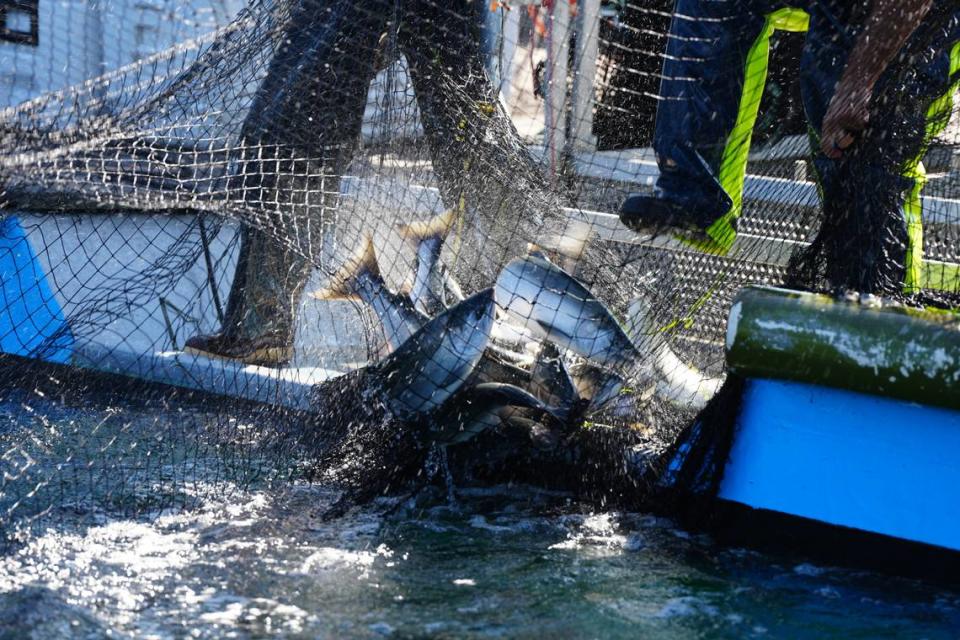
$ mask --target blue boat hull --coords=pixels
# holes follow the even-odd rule
[[[746,381],[735,433],[717,497],[728,502],[960,552],[960,416],[960,412],[827,387],[776,380],[754,379]]]
[[[297,332],[295,365],[280,370],[203,357],[179,351],[187,336],[217,329],[219,322],[211,296],[211,279],[202,260],[197,259],[164,288],[145,283],[140,271],[162,263],[167,252],[197,229],[195,215],[95,214],[36,215],[23,213],[0,216],[0,353],[38,362],[64,365],[223,396],[308,410],[312,386],[342,373],[324,365],[319,353],[329,342],[321,333],[331,313],[305,304],[305,315],[314,321]],[[224,224],[213,244],[220,264],[226,265],[213,281],[225,297],[235,261],[234,227]]]

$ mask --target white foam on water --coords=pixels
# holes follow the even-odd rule
[[[59,532],[51,528],[12,554],[0,558],[0,592],[11,592],[32,585],[40,585],[62,594],[66,601],[82,605],[95,600],[105,602],[113,612],[118,623],[129,623],[134,621],[139,611],[150,603],[162,585],[199,557],[197,547],[199,536],[195,528],[187,528],[185,518],[166,516],[151,524],[133,521],[110,521],[103,525],[91,527],[84,534]],[[207,514],[201,514],[201,522]]]
[[[478,514],[470,518],[469,523],[471,527],[497,533],[511,533],[515,531],[515,527],[511,526],[496,525],[490,524],[484,516]]]
[[[295,605],[265,597],[248,597],[232,592],[228,579],[256,561],[261,566],[251,572],[260,580],[265,576],[296,576],[297,569],[350,571],[363,578],[377,558],[390,559],[394,552],[384,544],[372,550],[349,548],[349,544],[366,545],[365,537],[377,530],[367,518],[346,519],[322,532],[336,544],[336,535],[349,539],[342,548],[334,545],[309,548],[311,538],[291,538],[289,531],[309,531],[299,524],[308,514],[298,508],[290,509],[285,503],[297,490],[285,494],[233,490],[216,492],[207,487],[199,494],[230,496],[219,501],[208,501],[191,510],[154,512],[147,520],[115,519],[100,515],[95,525],[83,527],[83,520],[69,521],[66,513],[60,526],[30,535],[21,547],[0,558],[0,595],[8,606],[25,606],[25,616],[33,615],[32,608],[56,609],[44,615],[56,620],[64,616],[89,615],[119,636],[154,638],[177,637],[184,624],[200,637],[217,638],[235,635],[231,628],[266,635],[275,633],[296,634],[317,622],[316,616]],[[317,490],[298,497],[321,506],[327,495]],[[34,589],[51,596],[22,598]],[[69,628],[62,635],[55,631],[51,637],[72,638]]]
[[[587,548],[617,552],[639,548],[637,539],[633,536],[628,536],[619,532],[618,513],[613,513],[589,514],[578,521],[576,517],[563,519],[574,522],[573,529],[568,532],[567,539],[561,542],[550,545],[547,549],[554,550],[573,550]]]
[[[712,617],[718,615],[718,609],[702,598],[691,596],[682,596],[669,599],[657,613],[655,617],[660,618],[672,618],[694,616],[708,616]]]
[[[203,606],[203,611],[197,619],[209,625],[229,628],[238,627],[270,633],[276,632],[299,633],[303,631],[307,623],[315,618],[299,607],[280,603],[268,598],[248,598],[230,594],[223,594],[207,600]]]
[[[366,551],[353,551],[329,547],[324,547],[308,556],[301,566],[300,571],[305,574],[310,574],[325,571],[337,570],[345,568],[365,570],[372,566],[376,558],[376,554]]]
[[[314,574],[322,572],[337,571],[345,569],[358,571],[359,577],[367,577],[371,569],[378,558],[388,559],[393,557],[393,551],[386,546],[381,544],[375,551],[345,549],[332,547],[323,547],[310,554],[303,562],[300,567],[299,572],[305,574]]]
[[[395,630],[392,626],[385,622],[379,622],[369,625],[368,628],[372,631],[380,635],[388,636],[393,634]]]
[[[627,599],[621,598],[603,603],[604,607],[608,609],[620,617],[636,623],[646,623],[657,620],[668,620],[692,617],[705,618],[713,618],[720,615],[720,609],[702,597],[689,595],[684,595],[669,598],[665,601],[659,600]]]
[[[821,567],[808,563],[800,563],[793,568],[794,573],[805,576],[815,577],[823,575],[827,570]]]

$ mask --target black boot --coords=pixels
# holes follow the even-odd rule
[[[686,236],[708,240],[706,230],[729,210],[729,205],[725,208],[718,206],[707,207],[699,204],[665,196],[655,192],[651,194],[632,194],[623,202],[620,212],[620,219],[623,224],[632,230],[639,232],[658,233],[667,230],[681,231]]]
[[[290,363],[293,355],[293,347],[288,336],[278,331],[251,338],[234,337],[221,333],[193,336],[186,341],[183,348],[184,352],[213,358],[238,361],[247,364],[270,367],[282,367]]]

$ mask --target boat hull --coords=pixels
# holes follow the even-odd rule
[[[226,300],[236,264],[237,225],[225,220],[205,228],[196,214],[33,214],[21,212],[0,219],[0,290],[5,298],[0,308],[0,353],[135,378],[150,382],[297,409],[308,409],[310,388],[342,373],[337,364],[366,361],[366,348],[359,328],[352,333],[342,327],[360,327],[362,323],[347,321],[358,313],[348,303],[323,305],[303,300],[295,333],[293,365],[278,370],[181,352],[184,341],[193,334],[217,331],[220,323],[216,299]],[[216,268],[213,274],[199,249],[203,232]]]
[[[828,387],[777,380],[753,379],[745,384],[737,428],[718,493],[720,499],[755,509],[762,509],[960,552],[960,429],[960,412]]]

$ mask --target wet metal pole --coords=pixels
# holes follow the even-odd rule
[[[508,115],[512,109],[512,95],[514,68],[513,64],[519,38],[520,14],[526,11],[526,6],[501,4],[486,13],[484,24],[484,39],[488,70],[494,85],[498,88],[500,99]]]
[[[545,147],[548,171],[552,181],[556,182],[566,146],[566,120],[567,86],[570,28],[570,7],[569,0],[551,0],[547,13],[547,61],[546,68]]]
[[[597,63],[601,0],[579,0],[578,5],[575,69],[572,94],[571,152],[593,152],[596,147],[596,140],[592,132],[596,67]]]

